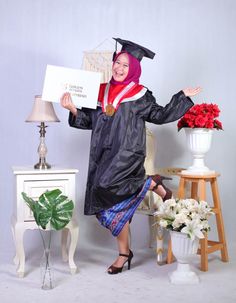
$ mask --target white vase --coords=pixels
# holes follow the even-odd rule
[[[43,255],[40,263],[41,281],[41,288],[45,290],[49,290],[54,288],[54,272],[52,264],[51,251],[51,245],[52,231],[50,227],[48,230],[43,230],[39,229],[39,230],[43,244]]]
[[[192,154],[193,158],[193,164],[186,170],[182,171],[182,173],[189,174],[196,174],[194,175],[203,174],[210,174],[215,172],[211,170],[206,166],[205,165],[204,160],[205,154],[209,151],[211,144],[212,137],[213,131],[212,129],[200,128],[183,128],[185,129],[187,144],[188,149],[189,149]]]
[[[173,253],[176,258],[177,262],[177,269],[169,275],[171,283],[176,284],[195,284],[199,283],[199,279],[197,275],[191,268],[190,263],[192,259],[197,252],[199,241],[197,237],[195,240],[191,240],[186,234],[180,232],[170,231],[172,250]]]
[[[49,249],[45,249],[40,263],[41,279],[41,288],[44,290],[49,290],[54,288],[54,270],[52,266],[52,263],[51,252]]]

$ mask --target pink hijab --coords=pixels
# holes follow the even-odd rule
[[[138,84],[139,83],[139,79],[141,75],[141,68],[140,61],[133,56],[128,53],[124,51],[120,52],[115,56],[113,63],[114,62],[115,62],[119,56],[123,53],[125,53],[128,55],[129,61],[129,71],[127,76],[124,81],[121,82],[117,81],[114,80],[113,77],[111,78],[110,83],[113,84],[117,85],[118,84],[123,84],[127,85],[128,84],[132,81]]]

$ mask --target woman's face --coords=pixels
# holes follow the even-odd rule
[[[123,53],[124,54],[119,55],[117,59],[114,62],[112,68],[112,75],[115,81],[121,82],[124,81],[128,74],[129,70],[129,59],[127,54]]]

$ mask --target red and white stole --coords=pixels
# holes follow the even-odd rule
[[[99,101],[101,101],[102,109],[104,113],[109,116],[112,116],[118,108],[120,104],[120,103],[125,102],[132,101],[139,97],[140,97],[145,94],[146,90],[142,85],[137,84],[133,82],[131,82],[127,85],[113,86],[109,83],[105,84],[102,84],[101,87],[99,95]]]

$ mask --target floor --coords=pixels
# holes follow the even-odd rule
[[[199,263],[199,259],[198,255],[193,261],[192,266],[200,279],[200,283],[196,285],[174,285],[169,283],[168,274],[176,269],[176,263],[168,265],[157,266],[154,249],[149,248],[134,250],[134,258],[130,272],[125,268],[121,274],[111,276],[106,273],[106,269],[116,255],[115,249],[107,249],[103,247],[94,247],[90,246],[80,247],[76,254],[76,263],[80,270],[74,275],[70,274],[67,263],[63,263],[59,255],[53,255],[54,280],[55,286],[52,290],[42,290],[41,286],[39,265],[40,255],[39,251],[27,253],[26,270],[26,274],[24,278],[18,278],[16,275],[16,268],[9,256],[1,255],[0,274],[0,297],[1,303],[15,302],[20,303],[36,303],[45,300],[48,302],[64,302],[68,303],[79,302],[83,303],[92,302],[98,303],[103,302],[119,303],[124,302],[134,303],[141,302],[158,302],[162,303],[177,302],[188,302],[195,303],[201,300],[205,303],[211,302],[218,303],[222,302],[227,303],[231,303],[236,302],[236,285],[235,281],[236,271],[236,243],[229,248],[230,262],[226,263],[220,262],[219,253],[209,255],[209,272],[202,272],[198,269]]]

